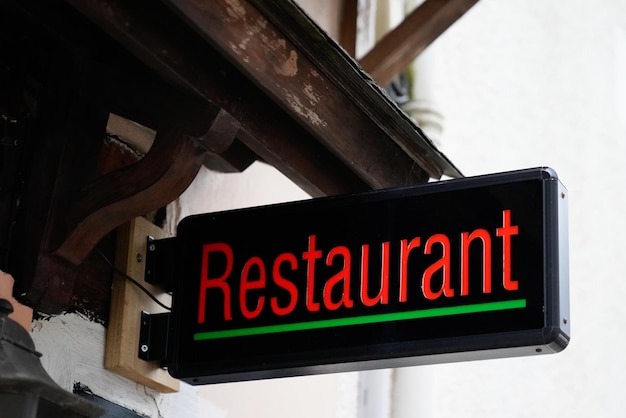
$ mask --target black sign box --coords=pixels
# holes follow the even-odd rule
[[[171,374],[192,384],[200,384],[538,354],[560,352],[569,342],[567,194],[552,168],[540,168],[431,183],[424,185],[187,217],[180,223],[175,240],[175,283],[169,344],[168,367]]]

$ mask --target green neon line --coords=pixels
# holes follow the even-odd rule
[[[344,318],[285,324],[217,331],[202,332],[194,334],[194,341],[210,340],[246,336],[278,333],[325,328],[330,328],[346,326],[407,320],[467,314],[525,308],[527,303],[525,299],[483,303],[450,307],[445,307],[411,311]]]

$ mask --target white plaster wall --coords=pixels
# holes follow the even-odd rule
[[[190,215],[277,203],[307,199],[311,197],[273,167],[260,162],[255,162],[242,173],[221,173],[202,168],[196,178],[184,193],[167,207],[167,219],[164,228],[171,235],[175,235],[177,224],[184,218]]]
[[[626,1],[590,0],[482,0],[430,47],[437,49],[437,69],[434,73],[437,101],[445,118],[441,149],[467,176],[544,165],[553,166],[569,191],[570,217],[570,271],[572,342],[563,353],[547,356],[430,366],[421,369],[429,377],[432,391],[423,400],[433,406],[422,417],[534,417],[557,416],[594,417],[623,417],[626,413],[626,332],[626,304],[626,275],[623,268],[623,236],[626,232],[626,173]]]
[[[335,39],[338,39],[340,30],[340,21],[342,2],[335,0],[294,0],[319,26],[323,28],[328,35]]]
[[[228,412],[226,417],[275,418],[316,418],[320,417],[337,418],[351,418],[356,417],[358,373],[342,373],[338,374],[310,376],[214,385],[202,387],[200,393],[202,397],[209,400],[214,405]]]

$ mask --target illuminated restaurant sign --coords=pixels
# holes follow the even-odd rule
[[[569,342],[566,191],[551,168],[540,168],[353,195],[318,199],[188,217],[179,224],[176,240],[175,284],[169,344],[168,369],[173,376],[195,384],[244,380],[558,352]]]

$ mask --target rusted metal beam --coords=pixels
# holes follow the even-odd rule
[[[380,40],[369,53],[359,61],[362,66],[379,85],[387,85],[399,74],[406,69],[413,60],[427,47],[470,9],[479,0],[427,0],[402,21],[402,23]]]

